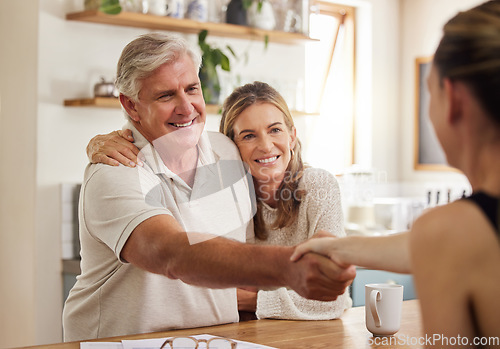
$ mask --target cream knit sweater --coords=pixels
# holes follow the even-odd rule
[[[339,237],[345,236],[339,186],[334,176],[325,170],[313,168],[306,169],[299,185],[299,189],[303,189],[307,192],[300,206],[297,220],[290,227],[276,230],[268,230],[268,238],[264,241],[256,239],[255,244],[294,246],[310,238],[319,230],[325,230]],[[293,291],[283,287],[275,290],[269,291],[259,290],[257,297],[257,307],[256,314],[259,319],[266,318],[305,320],[324,320],[337,318],[348,308],[352,307],[352,301],[347,290],[333,302],[324,302],[305,299]],[[276,216],[277,211],[264,203],[263,216],[266,224],[270,225]]]

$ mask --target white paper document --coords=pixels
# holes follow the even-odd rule
[[[81,342],[80,344],[80,348],[83,349],[123,349],[122,343],[120,342]]]
[[[159,338],[138,340],[123,340],[120,342],[84,342],[80,343],[80,349],[159,349],[166,339],[170,338],[172,337],[167,337],[163,338]],[[231,339],[237,342],[237,349],[278,349],[273,347],[247,342]],[[203,335],[190,336],[197,339],[205,339],[207,340],[216,336],[209,335]],[[200,344],[200,349],[205,349],[205,343]]]

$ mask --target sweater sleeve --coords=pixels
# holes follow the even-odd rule
[[[328,172],[320,169],[308,169],[304,174],[301,184],[306,191],[306,197],[301,205],[304,213],[299,215],[297,229],[293,234],[310,237],[320,230],[325,230],[339,237],[345,235],[343,223],[343,213],[341,203],[339,186],[334,176]],[[256,314],[259,319],[266,318],[301,320],[328,320],[340,317],[344,311],[352,306],[352,302],[348,289],[334,301],[330,302],[317,301],[304,298],[293,291],[283,287],[272,291],[259,291],[257,295],[257,309]],[[300,230],[307,230],[307,234],[301,234]],[[288,233],[282,236],[290,236]]]
[[[297,294],[296,292],[283,287],[272,291],[259,291],[257,297],[257,308],[256,315],[258,319],[268,318],[298,320],[329,320],[339,318],[345,310],[352,306],[352,301],[347,290],[334,301],[326,302],[306,299]]]

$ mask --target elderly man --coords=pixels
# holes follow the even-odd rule
[[[160,34],[147,34],[127,44],[118,63],[117,80],[121,103],[129,119],[125,128],[132,130],[136,146],[140,149],[144,166],[132,168],[91,164],[86,169],[79,207],[82,272],[69,296],[64,309],[64,335],[66,341],[157,331],[175,328],[205,326],[239,321],[235,286],[277,287],[289,286],[305,297],[323,300],[333,300],[344,291],[356,274],[352,268],[342,269],[321,256],[310,254],[296,263],[289,262],[293,247],[259,246],[244,243],[252,234],[252,204],[248,198],[253,189],[240,160],[238,150],[230,140],[221,134],[204,132],[206,113],[198,73],[200,59],[181,38]]]

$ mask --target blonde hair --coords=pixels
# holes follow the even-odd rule
[[[273,105],[283,113],[285,124],[290,132],[294,127],[294,122],[288,107],[284,99],[276,90],[266,83],[256,81],[237,88],[233,92],[225,101],[223,105],[221,122],[219,131],[229,137],[234,141],[234,133],[233,128],[236,121],[239,116],[245,109],[254,104],[259,103],[268,103]],[[290,226],[297,219],[300,203],[306,192],[298,189],[299,182],[302,176],[305,167],[302,160],[301,153],[301,144],[298,138],[292,151],[291,158],[285,173],[285,176],[278,189],[277,217],[270,227],[272,229],[278,229]],[[254,218],[254,222],[255,234],[258,239],[263,240],[267,239],[267,230],[262,215],[262,202],[258,201],[257,206],[257,212]],[[280,195],[285,192],[294,194],[292,195]]]
[[[500,104],[498,98],[500,91],[500,0],[492,0],[484,3],[467,11],[458,14],[446,23],[443,29],[443,36],[436,51],[434,58],[434,64],[439,74],[441,81],[445,78],[462,81],[469,86],[483,107],[495,122],[500,126]]]

